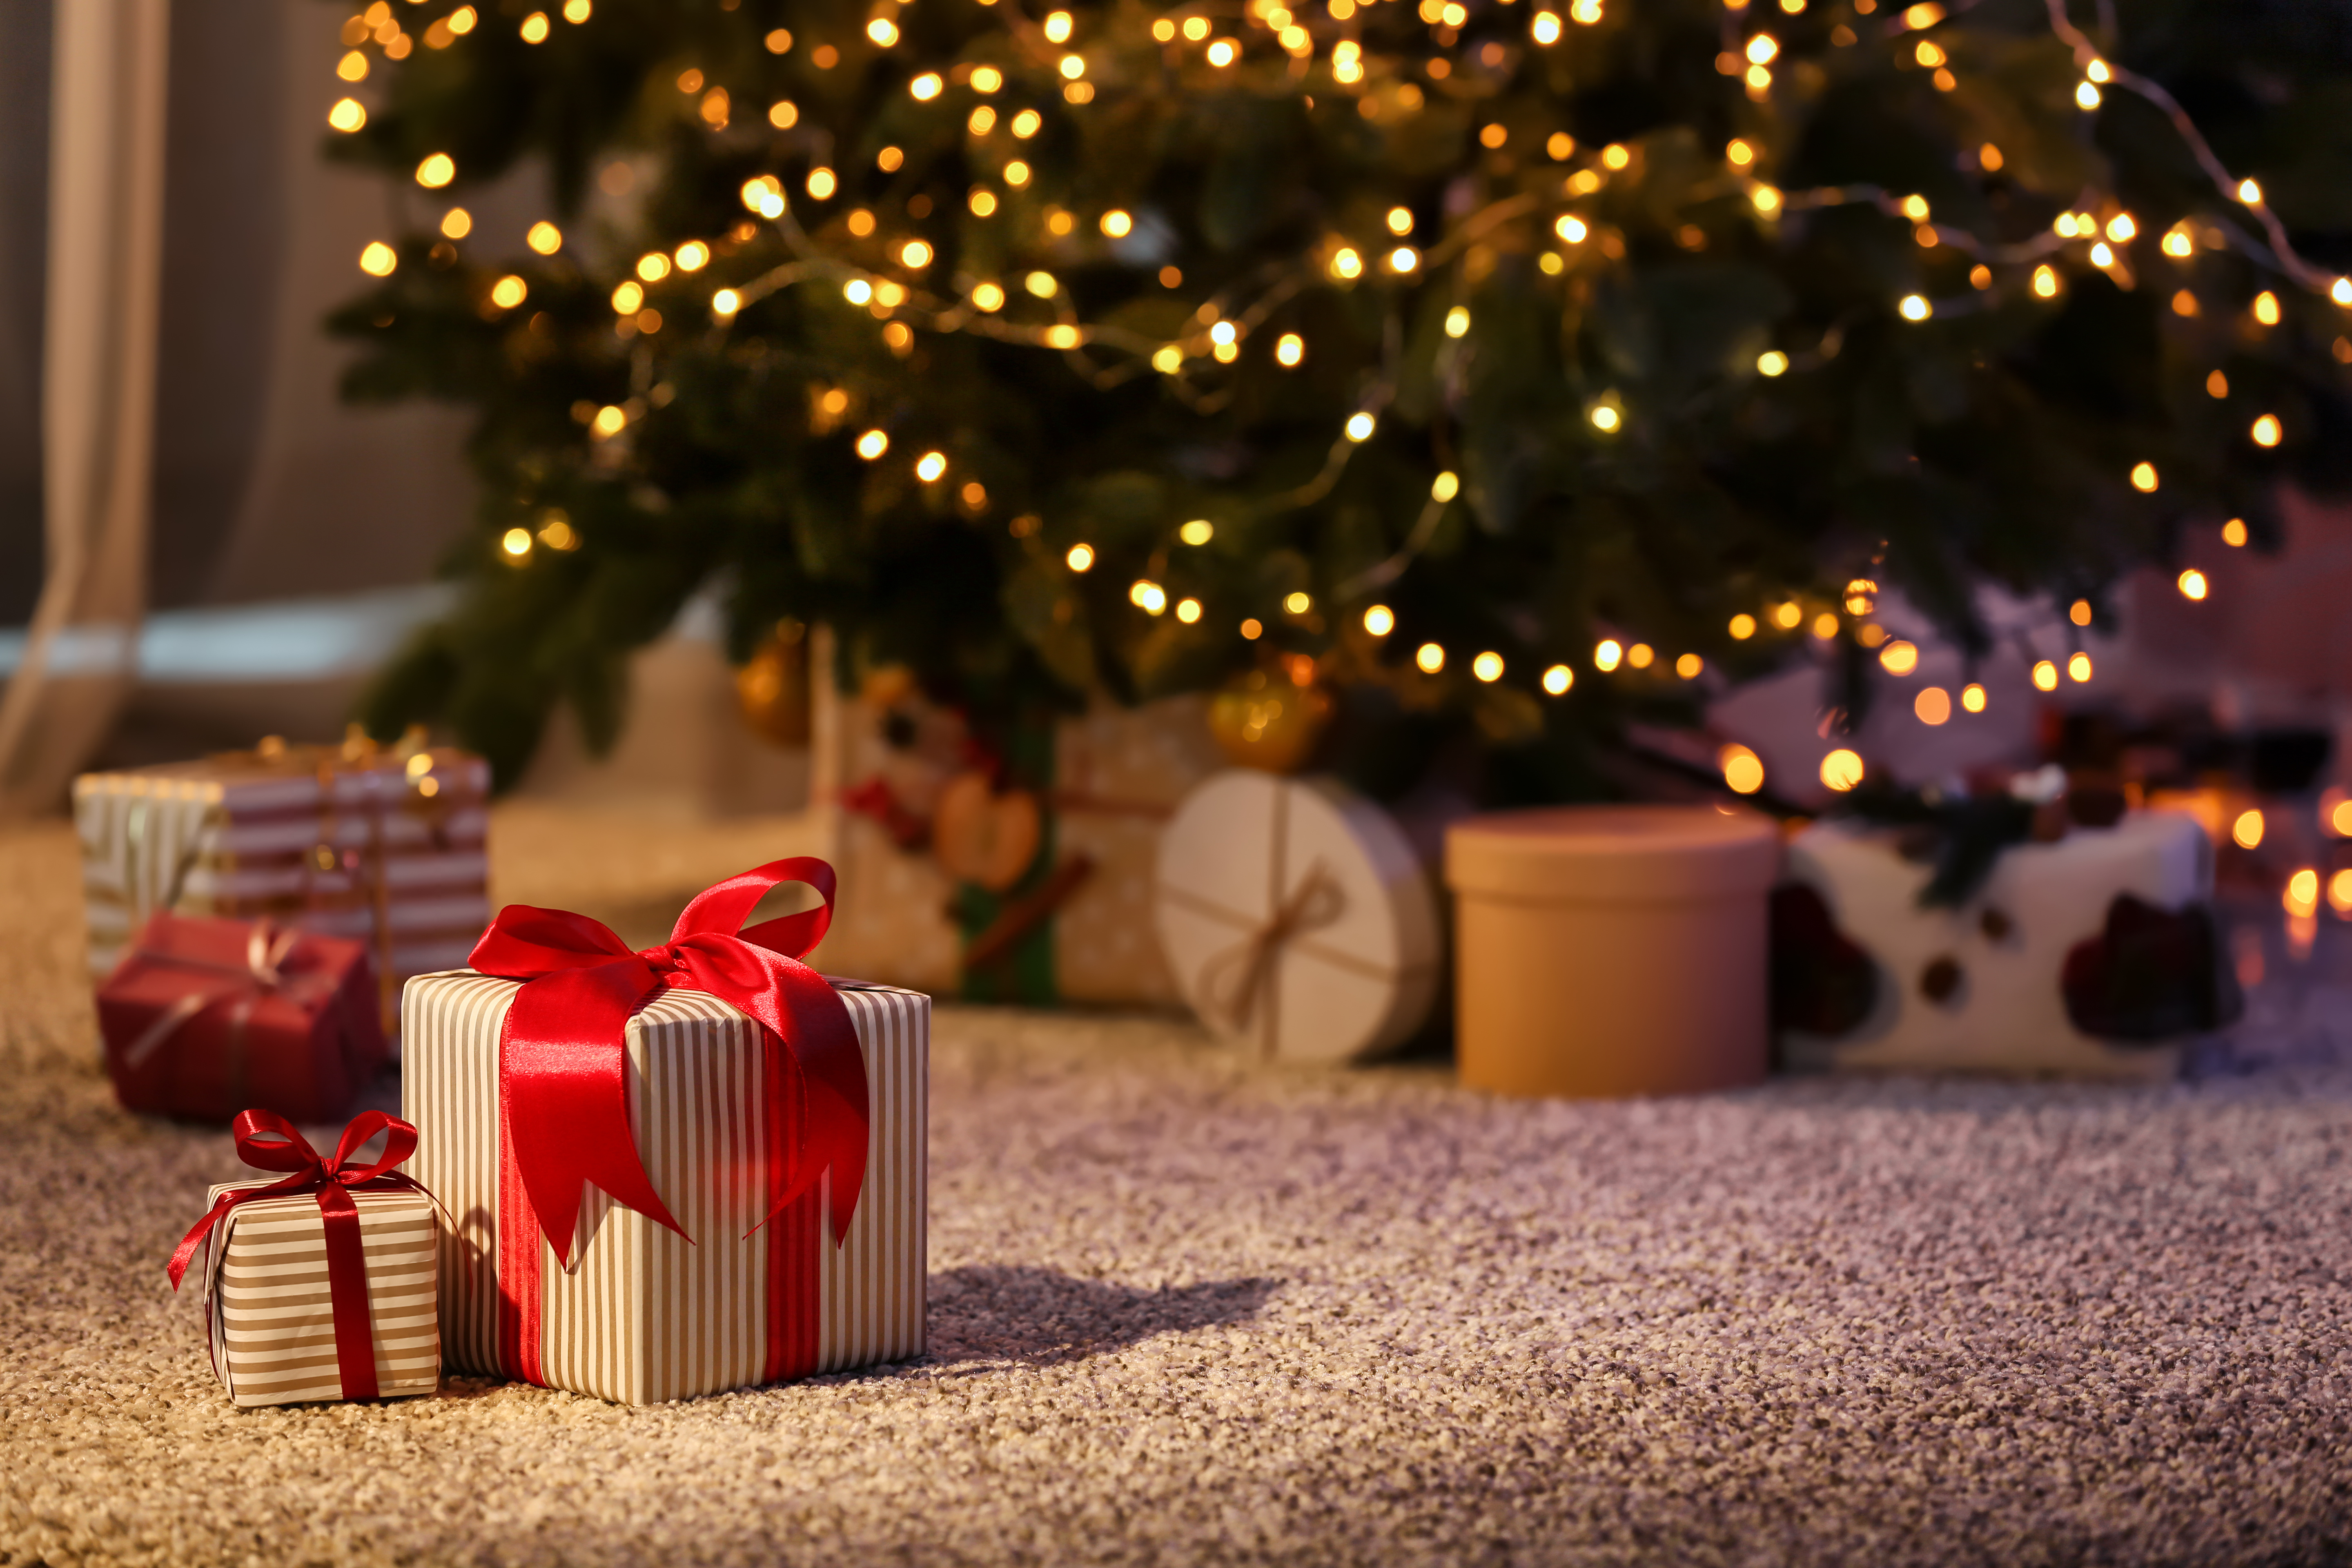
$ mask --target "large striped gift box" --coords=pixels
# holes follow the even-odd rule
[[[415,743],[382,750],[357,737],[339,747],[266,743],[256,751],[135,770],[82,775],[74,785],[75,815],[82,847],[90,968],[95,977],[111,972],[132,933],[159,908],[184,914],[269,919],[367,943],[383,992],[388,1030],[397,1026],[390,1007],[406,976],[461,965],[490,916],[487,889],[487,763],[470,752]]]
[[[918,1356],[926,1347],[927,1101],[929,997],[913,991],[834,980],[856,1032],[869,1088],[871,1116],[865,1183],[840,1247],[826,1224],[832,1181],[764,1226],[766,1111],[761,1027],[729,1004],[700,991],[667,990],[628,1019],[625,1039],[629,1121],[646,1172],[690,1241],[589,1187],[568,1271],[541,1237],[534,1300],[517,1301],[520,1282],[502,1280],[499,1068],[502,1023],[520,984],[469,971],[415,977],[404,990],[404,1115],[422,1135],[409,1172],[440,1198],[457,1224],[441,1240],[441,1337],[452,1369],[501,1376],[526,1375],[500,1338],[535,1319],[538,1382],[622,1403],[646,1404]]]
[[[342,1399],[331,1296],[325,1225],[316,1194],[305,1192],[246,1203],[229,1211],[207,1239],[203,1270],[210,1353],[215,1371],[238,1406]],[[352,1193],[361,1229],[378,1394],[386,1397],[432,1393],[437,1388],[440,1361],[436,1300],[436,1222],[431,1197],[413,1190]],[[277,1177],[266,1177],[212,1186],[208,1205],[226,1193],[269,1185]]]

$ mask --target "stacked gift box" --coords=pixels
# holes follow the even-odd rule
[[[479,757],[453,749],[426,747],[419,737],[383,749],[356,735],[339,746],[291,745],[271,739],[254,751],[219,754],[201,761],[85,775],[75,783],[75,816],[82,842],[91,969],[98,977],[110,973],[148,918],[158,911],[274,921],[364,944],[376,974],[388,1027],[399,986],[408,976],[460,966],[489,917],[486,853],[488,766]]]

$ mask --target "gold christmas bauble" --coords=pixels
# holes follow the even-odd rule
[[[1213,736],[1229,759],[1237,765],[1279,774],[1291,773],[1305,766],[1336,708],[1330,693],[1320,684],[1311,660],[1301,656],[1276,668],[1255,670],[1227,686],[1211,700],[1209,722]]]
[[[794,747],[808,745],[811,738],[811,709],[805,628],[800,622],[785,620],[734,675],[739,708],[748,727],[779,746]]]

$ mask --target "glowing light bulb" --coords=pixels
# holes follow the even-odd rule
[[[1791,600],[1777,605],[1771,612],[1771,619],[1775,625],[1785,630],[1793,630],[1799,626],[1803,618],[1802,606]]]
[[[1043,31],[1049,41],[1058,44],[1066,42],[1072,34],[1074,19],[1070,12],[1058,10],[1049,14],[1043,21]]]
[[[1443,669],[1445,660],[1445,652],[1440,645],[1433,642],[1421,645],[1416,650],[1414,660],[1417,668],[1426,674],[1434,675]]]
[[[1016,139],[1025,140],[1034,137],[1042,127],[1042,117],[1035,110],[1024,109],[1015,114],[1012,122],[1013,132]]]
[[[1587,224],[1575,215],[1563,215],[1555,224],[1555,229],[1561,239],[1571,244],[1581,243],[1588,236],[1590,231]]]
[[[1391,209],[1386,216],[1386,223],[1391,233],[1401,236],[1410,235],[1414,226],[1413,216],[1408,207],[1397,206]]]
[[[1362,270],[1362,261],[1360,254],[1352,247],[1343,247],[1335,252],[1330,264],[1330,271],[1334,277],[1344,279],[1351,279],[1360,276]]]
[[[2093,669],[2092,661],[2087,654],[2079,651],[2071,656],[2067,665],[2067,672],[2069,679],[2078,683],[2087,682],[2092,679]]]
[[[2193,253],[2193,240],[2186,231],[2177,227],[2166,234],[2161,243],[2161,248],[2166,256],[2177,258],[2186,258]]]
[[[1395,618],[1390,607],[1384,605],[1374,605],[1366,609],[1362,616],[1362,625],[1367,633],[1375,637],[1385,637],[1394,629]]]
[[[380,278],[388,276],[396,268],[398,262],[397,254],[393,247],[380,241],[369,243],[361,253],[359,264],[362,271],[372,276]]]
[[[1757,362],[1757,370],[1766,377],[1777,377],[1784,374],[1790,367],[1789,356],[1780,351],[1774,350],[1762,353]]]
[[[1914,706],[1915,716],[1924,724],[1931,727],[1941,726],[1951,718],[1952,705],[1948,692],[1941,687],[1927,687],[1921,689],[1915,698]]]
[[[545,13],[534,12],[525,17],[519,27],[520,36],[527,44],[535,45],[544,41],[550,35],[551,28],[550,21]]]
[[[454,179],[457,171],[454,161],[447,153],[435,153],[421,161],[415,173],[415,183],[425,188],[436,189],[447,186]]]
[[[697,271],[709,263],[711,253],[709,246],[698,240],[689,240],[680,245],[674,253],[675,263],[679,271],[689,272]]]
[[[642,308],[645,299],[645,290],[639,283],[632,279],[624,281],[614,289],[610,302],[616,314],[633,316]]]
[[[1622,417],[1615,407],[1603,404],[1593,408],[1589,416],[1591,423],[1598,429],[1605,433],[1614,432],[1622,424]]]
[[[819,167],[812,170],[807,177],[806,189],[812,197],[818,200],[829,199],[837,188],[837,178],[830,168]]]
[[[367,121],[366,110],[355,99],[344,98],[338,100],[330,110],[328,119],[331,127],[338,132],[348,133],[362,129]]]
[[[1728,633],[1733,639],[1744,641],[1752,637],[1759,627],[1755,616],[1742,613],[1732,616],[1727,626]]]
[[[1916,670],[1919,662],[1919,651],[1914,644],[1900,639],[1887,642],[1880,651],[1879,660],[1883,668],[1890,674],[1899,677],[1907,676]]]
[[[887,434],[877,428],[868,430],[860,436],[855,445],[856,454],[869,462],[877,459],[887,452],[889,443]]]
[[[523,528],[516,527],[506,531],[501,539],[501,549],[509,556],[520,558],[527,556],[532,546],[532,539],[530,533]]]
[[[2258,847],[2264,837],[2265,824],[2263,815],[2259,809],[2249,809],[2241,813],[2233,821],[2231,826],[2231,837],[2239,847],[2249,850]]]
[[[1736,167],[1745,168],[1755,161],[1755,150],[1744,140],[1735,139],[1727,145],[1726,159]]]
[[[1187,625],[1195,624],[1202,618],[1202,606],[1199,599],[1188,597],[1175,605],[1175,612],[1179,621]]]
[[[508,275],[498,279],[492,286],[489,296],[492,302],[502,309],[512,309],[523,302],[527,295],[527,286],[524,279],[517,276]]]
[[[1449,503],[1459,493],[1459,476],[1452,470],[1440,471],[1433,480],[1431,489],[1431,498],[1440,504]]]
[[[1960,697],[1961,707],[1971,714],[1984,711],[1988,703],[1988,695],[1985,688],[1980,684],[1972,682],[1963,688]]]
[[[2046,264],[2037,267],[2032,278],[2032,285],[2036,295],[2045,299],[2053,297],[2058,292],[2059,279],[2056,271]]]
[[[2260,447],[2273,447],[2280,444],[2283,434],[2282,423],[2274,415],[2264,414],[2253,423],[2250,433],[2252,440]]]
[[[1822,784],[1831,789],[1841,793],[1849,792],[1861,784],[1864,776],[1864,765],[1862,758],[1851,749],[1840,748],[1830,752],[1821,763],[1820,776]]]
[[[730,318],[740,311],[741,301],[740,296],[737,290],[730,289],[721,289],[713,293],[712,307],[715,313],[723,318]]]
[[[1471,326],[1471,314],[1465,307],[1456,306],[1449,310],[1444,322],[1445,333],[1450,338],[1458,339],[1465,335]]]
[[[1750,63],[1756,65],[1767,65],[1775,58],[1779,51],[1777,40],[1769,34],[1759,33],[1750,39],[1746,49],[1746,57]]]
[[[874,297],[874,290],[870,282],[862,279],[852,279],[844,284],[843,291],[845,297],[851,304],[862,306],[867,304]]]
[[[992,312],[1002,308],[1006,297],[1002,287],[993,282],[982,282],[972,289],[971,297],[974,306],[983,311]]]
[[[926,72],[915,78],[909,84],[909,94],[919,101],[927,101],[939,96],[944,87],[943,79],[936,72]]]
[[[1491,683],[1499,679],[1504,672],[1505,662],[1500,654],[1491,651],[1483,651],[1475,657],[1472,663],[1472,671],[1475,679],[1485,683]]]
[[[1065,556],[1066,563],[1072,572],[1082,574],[1089,570],[1096,559],[1096,552],[1088,545],[1082,542],[1071,546]]]
[[[1562,26],[1559,16],[1552,12],[1538,10],[1531,17],[1530,36],[1537,44],[1547,47],[1556,43],[1561,35]]]
[[[1083,58],[1076,54],[1066,54],[1059,59],[1058,68],[1061,76],[1066,80],[1075,82],[1084,76],[1086,67]]]
[[[1312,605],[1311,596],[1304,592],[1295,591],[1285,595],[1283,605],[1286,613],[1296,616],[1303,616],[1308,613]]]
[[[2184,597],[2193,601],[2201,601],[2207,597],[2210,590],[2209,583],[2206,575],[2193,567],[2181,572],[2177,581],[2179,590]]]
[[[870,21],[866,29],[866,35],[877,46],[887,48],[895,45],[898,37],[898,30],[892,22],[886,18],[877,17]]]
[[[1286,368],[1294,368],[1302,363],[1304,355],[1304,340],[1297,333],[1286,333],[1276,342],[1275,356],[1277,363]]]
[[[944,475],[948,467],[948,460],[942,452],[932,451],[923,455],[917,462],[915,470],[919,478],[926,483],[935,482]]]
[[[2262,189],[2258,182],[2252,178],[2246,178],[2238,184],[2236,195],[2242,204],[2251,206],[2260,205],[2263,198]]]
[[[1678,677],[1686,680],[1695,679],[1704,671],[1704,661],[1702,657],[1695,653],[1686,653],[1678,657],[1674,665]]]
[[[1753,794],[1761,788],[1766,775],[1762,762],[1751,749],[1737,743],[1725,745],[1718,752],[1718,765],[1727,786],[1736,793],[1745,795]]]
[[[2221,527],[2221,537],[2224,543],[2231,547],[2243,547],[2249,541],[2249,531],[2242,519],[2233,518],[2229,520]]]
[[[2143,461],[2134,466],[2130,472],[2130,481],[2135,489],[2144,493],[2153,493],[2158,487],[2158,476],[2153,464]]]
[[[1419,258],[1417,251],[1412,247],[1399,247],[1389,253],[1387,263],[1391,270],[1400,275],[1412,273],[1417,267]]]
[[[1349,417],[1345,426],[1345,433],[1349,440],[1360,443],[1367,439],[1373,432],[1376,423],[1373,416],[1368,412],[1360,411]]]
[[[1100,230],[1108,237],[1114,238],[1123,237],[1131,232],[1134,224],[1131,216],[1126,210],[1114,208],[1105,213],[1100,219]]]
[[[1548,694],[1556,697],[1563,695],[1571,689],[1574,679],[1573,670],[1566,664],[1556,664],[1544,670],[1541,679],[1542,687]]]
[[[1616,639],[1602,639],[1595,647],[1593,661],[1596,668],[1603,672],[1614,671],[1623,659],[1623,647]]]
[[[2068,617],[2071,623],[2078,626],[2089,626],[2094,619],[2094,609],[2088,600],[2077,598],[2069,607]]]
[[[903,265],[911,269],[919,269],[929,265],[934,254],[931,247],[922,240],[911,240],[901,248],[899,258]]]
[[[2274,326],[2281,321],[2281,307],[2277,296],[2270,290],[2263,290],[2255,297],[2252,309],[2255,321],[2265,326]]]
[[[1900,313],[1907,320],[1915,322],[1927,320],[1932,313],[1932,307],[1925,297],[1915,293],[1904,297],[1899,305]]]
[[[2095,83],[2086,80],[2078,84],[2074,96],[2079,108],[2086,111],[2097,110],[2103,98]]]
[[[1179,536],[1182,542],[1191,546],[1198,547],[1207,544],[1214,536],[1214,526],[1209,520],[1192,520],[1182,524],[1179,531]]]
[[[2136,224],[2128,214],[2119,214],[2108,222],[2105,231],[2107,238],[2119,244],[2131,240],[2137,234]]]
[[[1164,612],[1168,604],[1167,595],[1160,585],[1147,579],[1139,579],[1130,585],[1129,595],[1130,602],[1152,616],[1157,616]]]
[[[2056,689],[2058,683],[2058,671],[2054,663],[2046,659],[2036,662],[2032,668],[2031,678],[2035,688],[2045,692]]]
[[[1052,299],[1058,290],[1058,283],[1051,274],[1042,271],[1033,271],[1024,276],[1024,284],[1026,290],[1034,296],[1042,299]]]

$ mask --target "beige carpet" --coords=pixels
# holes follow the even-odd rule
[[[931,1357],[923,1363],[668,1406],[627,1409],[522,1387],[451,1381],[431,1400],[235,1413],[205,1368],[196,1304],[167,1291],[161,1265],[210,1180],[236,1173],[225,1136],[125,1119],[89,1065],[69,840],[46,829],[0,841],[0,1563],[2309,1563],[2352,1557],[2352,1086],[2315,1068],[2143,1092],[1950,1083],[1811,1083],[1661,1104],[1505,1104],[1457,1091],[1429,1068],[1328,1074],[1255,1068],[1169,1022],[942,1011],[934,1089]],[[546,818],[537,840],[569,866],[575,897],[596,891]],[[510,852],[503,892],[533,895]]]

